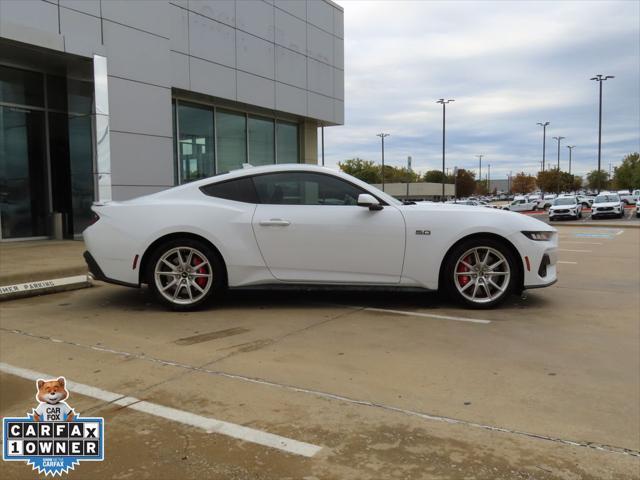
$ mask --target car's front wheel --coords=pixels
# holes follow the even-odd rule
[[[462,242],[452,250],[446,260],[443,279],[445,287],[452,298],[457,302],[472,308],[491,308],[503,302],[514,289],[518,277],[516,260],[510,250],[501,242],[491,238],[474,238]]]
[[[161,245],[153,252],[147,267],[146,278],[150,288],[161,302],[175,310],[190,310],[202,305],[211,299],[215,293],[220,293],[224,286],[224,267],[218,255],[206,243],[193,239],[175,239]]]

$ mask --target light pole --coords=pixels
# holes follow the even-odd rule
[[[490,179],[491,181],[490,172],[490,162],[488,165],[488,171],[487,188],[487,194],[489,194],[490,186]]]
[[[543,145],[542,164],[542,171],[544,171],[545,167],[546,146],[546,127],[551,123],[547,121],[543,123],[539,122],[536,124],[539,125],[543,127]]]
[[[597,189],[597,193],[600,194],[601,182],[601,144],[602,122],[602,85],[605,80],[616,78],[610,75],[604,76],[601,74],[599,74],[594,77],[590,79],[599,83],[599,117],[598,140],[598,168]]]
[[[557,140],[558,145],[557,152],[557,169],[558,183],[557,192],[559,195],[560,191],[561,178],[560,171],[560,141],[566,137],[559,136],[557,137],[553,137],[553,139]]]
[[[436,103],[442,104],[443,110],[442,135],[442,201],[445,202],[445,137],[446,106],[450,102],[456,101],[453,99],[449,99],[445,101],[442,97]]]
[[[479,154],[481,155],[476,155],[477,158],[479,158],[479,165],[478,180],[481,181],[482,181],[481,169],[482,165],[482,159],[484,155],[485,154]]]
[[[375,136],[379,136],[381,139],[381,149],[382,171],[382,189],[384,192],[385,186],[385,182],[384,161],[384,141],[385,137],[389,136],[391,134],[385,133],[380,133]]]
[[[575,145],[568,145],[567,147],[569,150],[569,174],[571,174],[572,154],[572,151],[574,147],[575,149]]]
[[[560,141],[566,137],[560,136],[557,137],[553,137],[553,139],[557,140],[558,145],[557,152],[557,165],[558,173],[560,170]]]

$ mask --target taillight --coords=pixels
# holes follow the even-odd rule
[[[90,220],[90,225],[92,225],[96,223],[100,218],[98,214],[94,212],[92,212]]]

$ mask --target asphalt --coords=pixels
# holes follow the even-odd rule
[[[487,311],[463,310],[434,294],[365,293],[233,292],[206,310],[190,313],[167,312],[156,304],[147,291],[97,284],[94,288],[6,302],[0,305],[0,361],[14,366],[36,370],[169,407],[254,428],[323,447],[310,459],[216,434],[73,393],[69,401],[81,414],[104,416],[107,427],[107,459],[101,463],[81,464],[73,474],[95,478],[270,478],[342,479],[346,478],[633,479],[640,471],[640,230],[633,228],[566,228],[560,223],[559,282],[551,288],[529,291],[525,300],[514,296],[503,308]],[[0,414],[22,415],[35,404],[33,382],[11,375],[1,374]],[[1,463],[0,478],[34,478],[26,465],[17,463]],[[486,320],[491,323],[472,323],[463,320]]]

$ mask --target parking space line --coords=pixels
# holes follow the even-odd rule
[[[567,243],[585,245],[603,245],[603,243],[601,242],[590,242],[576,241],[572,241],[564,240],[560,243]]]
[[[572,249],[560,249],[559,247],[558,251],[570,252],[581,253],[592,253],[592,250],[588,250]]]
[[[579,262],[571,261],[557,261],[558,264],[576,264]]]
[[[190,412],[156,404],[139,399],[104,390],[99,388],[68,380],[67,385],[70,391],[86,396],[165,419],[205,430],[208,433],[215,433],[235,438],[244,441],[280,450],[289,453],[306,457],[312,457],[320,451],[322,447],[273,434],[259,430],[228,422],[198,415]],[[42,378],[52,378],[53,375],[13,366],[0,361],[0,371],[29,380],[35,381]]]
[[[482,324],[488,324],[492,322],[490,320],[476,319],[467,318],[463,317],[447,316],[443,315],[433,314],[419,312],[403,311],[397,310],[376,308],[370,307],[366,307],[362,310],[375,312],[388,313],[409,316],[414,316],[438,319],[443,320],[448,320]]]

